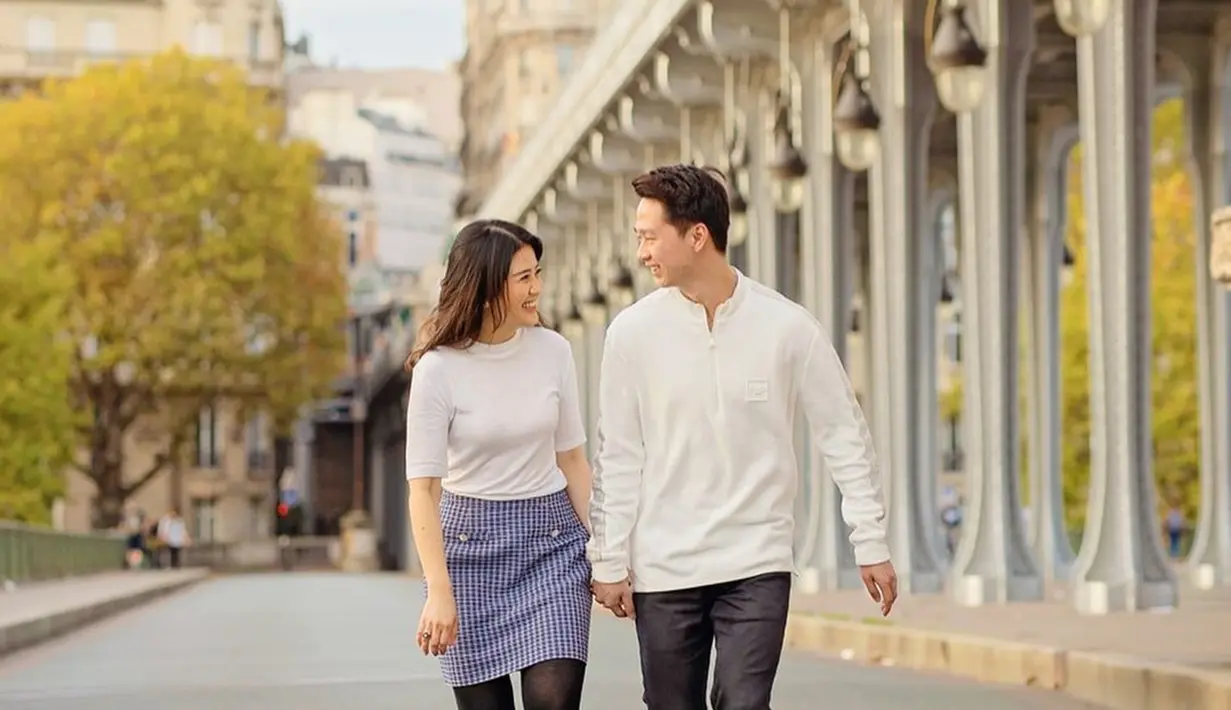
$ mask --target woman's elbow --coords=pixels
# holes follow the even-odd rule
[[[441,479],[434,477],[423,477],[408,479],[408,489],[409,495],[412,500],[419,499],[433,500],[441,492]]]
[[[567,451],[557,453],[557,464],[562,471],[567,475],[582,469],[588,469],[588,464],[585,453],[584,446],[579,446]]]

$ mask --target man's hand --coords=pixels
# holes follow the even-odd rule
[[[612,583],[592,582],[592,591],[598,603],[610,611],[618,618],[635,618],[635,613],[632,588],[630,580],[626,579],[619,582]]]
[[[879,563],[860,567],[861,578],[871,598],[880,605],[883,616],[888,616],[898,596],[896,573],[891,561],[887,561]]]

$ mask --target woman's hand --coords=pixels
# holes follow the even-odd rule
[[[424,609],[421,615],[417,637],[418,646],[425,655],[439,656],[446,652],[457,640],[458,624],[456,603],[451,591],[437,591],[431,590],[428,594]]]

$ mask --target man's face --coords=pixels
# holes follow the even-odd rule
[[[650,271],[658,287],[677,286],[689,276],[699,252],[700,242],[693,226],[685,235],[668,221],[664,205],[657,200],[641,199],[636,210],[634,230],[638,240],[637,257]]]

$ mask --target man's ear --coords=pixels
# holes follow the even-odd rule
[[[692,241],[692,247],[695,253],[702,250],[707,242],[710,241],[710,235],[707,227],[703,224],[697,223],[690,230],[690,237]]]

